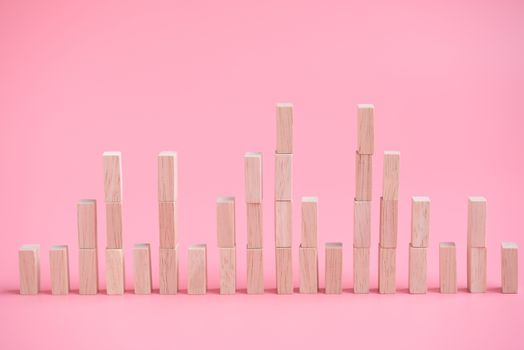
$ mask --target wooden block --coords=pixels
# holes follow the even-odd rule
[[[358,153],[363,154],[367,154],[372,155],[374,152],[374,105],[370,104],[360,104],[356,106],[358,107],[357,116],[357,147]]]
[[[216,202],[217,224],[217,235],[218,247],[226,248],[230,248],[235,247],[235,197],[218,197]]]
[[[357,152],[356,154],[355,167],[355,199],[358,200],[370,201],[372,198],[372,155],[362,155]]]
[[[206,244],[198,244],[189,246],[188,259],[188,277],[187,290],[188,294],[193,295],[201,295],[207,293],[207,249]]]
[[[84,295],[93,295],[98,293],[98,262],[97,249],[91,248],[83,248],[79,250],[79,294]]]
[[[275,235],[276,247],[291,247],[292,243],[292,201],[275,201]]]
[[[429,234],[430,212],[430,198],[422,196],[412,196],[411,215],[411,245],[414,247],[428,247]]]
[[[40,285],[40,266],[39,257],[40,245],[23,245],[19,250],[19,270],[20,290],[20,294],[25,295],[33,295],[39,293]]]
[[[396,292],[396,248],[389,248],[379,247],[379,276],[378,281],[380,294],[391,294]]]
[[[167,151],[159,152],[158,159],[158,198],[159,202],[176,202],[178,198],[178,157],[177,152]]]
[[[467,227],[468,247],[486,247],[486,210],[487,202],[484,197],[476,196],[472,196],[468,198],[468,222]]]
[[[380,233],[380,243],[381,247],[386,248],[396,248],[397,244],[398,220],[398,200],[386,200],[381,197],[380,204],[380,225],[379,229]]]
[[[261,203],[263,198],[262,173],[262,153],[258,152],[247,152],[245,155],[245,193],[246,203]]]
[[[301,246],[305,248],[310,247],[317,247],[318,217],[318,197],[302,197],[301,216]]]
[[[121,203],[106,203],[106,233],[107,239],[106,248],[110,248],[119,249],[123,248],[122,233],[122,207]]]
[[[231,248],[219,248],[220,267],[219,271],[220,279],[220,294],[236,294],[236,247]]]
[[[289,103],[278,103],[276,107],[277,112],[276,117],[276,132],[277,136],[276,145],[276,153],[293,153],[292,147],[293,135],[293,105]]]
[[[305,294],[311,294],[318,293],[318,264],[317,247],[304,247],[300,246],[299,249],[300,281],[300,293]]]
[[[159,290],[160,294],[177,294],[178,290],[179,282],[179,278],[178,249],[178,245],[174,248],[159,248]]]
[[[427,293],[427,248],[423,247],[413,247],[410,243],[409,250],[409,276],[408,280],[409,288],[409,292],[412,294],[423,294]]]
[[[384,151],[383,176],[383,193],[382,197],[387,200],[398,200],[399,182],[399,168],[400,152],[394,151]]]
[[[287,201],[292,200],[292,166],[293,154],[275,154],[275,200],[282,201]]]
[[[106,203],[121,202],[122,200],[122,180],[121,173],[122,175],[121,166],[121,152],[103,152],[104,168],[104,179],[105,201]]]
[[[247,294],[264,294],[264,278],[263,255],[263,249],[259,248],[247,248]]]
[[[92,199],[83,199],[78,202],[77,207],[77,220],[78,238],[79,248],[97,248],[97,217],[96,200]]]
[[[70,287],[69,272],[69,268],[68,247],[65,245],[61,245],[57,246],[51,246],[49,254],[50,273],[51,281],[51,291],[53,295],[65,295],[69,294]]]
[[[370,256],[370,247],[353,247],[353,288],[355,294],[365,294],[369,293],[370,266],[369,256]]]
[[[160,248],[175,248],[178,242],[178,236],[177,238],[178,229],[177,206],[176,202],[159,202],[159,221],[160,243]]]
[[[342,243],[338,242],[329,242],[325,244],[325,294],[342,294],[342,278],[343,256]]]
[[[457,276],[456,253],[456,248],[454,242],[441,242],[439,248],[439,269],[440,291],[442,293],[457,293]]]
[[[487,287],[487,249],[484,247],[468,247],[467,264],[467,282],[468,290],[472,293],[482,293],[486,291]]]
[[[362,201],[354,200],[354,225],[353,246],[355,247],[370,248],[371,232],[371,201]]]
[[[123,249],[106,248],[106,289],[107,295],[123,295],[125,290],[125,283],[124,260],[124,254]]]
[[[292,259],[292,251],[291,247],[276,247],[276,278],[277,294],[293,294],[293,282]]]
[[[515,294],[518,293],[518,247],[516,243],[510,242],[503,242],[501,245],[501,281],[502,293],[511,293]]]
[[[152,286],[151,256],[150,251],[150,244],[135,244],[133,250],[134,278],[134,290],[135,294],[151,294]]]
[[[263,208],[261,203],[246,203],[247,213],[247,248],[263,248],[263,219],[262,212]]]

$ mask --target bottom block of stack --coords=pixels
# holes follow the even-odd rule
[[[247,248],[247,294],[262,294],[264,293],[263,252],[263,248]]]
[[[501,247],[501,281],[502,293],[518,293],[518,247],[516,243],[504,242]]]
[[[369,270],[370,263],[369,259],[370,251],[370,247],[353,247],[353,285],[354,293],[359,294],[364,294],[369,293],[369,284],[370,268]]]
[[[487,283],[487,252],[486,247],[469,247],[467,254],[467,284],[468,290],[472,293],[482,293],[486,291]]]
[[[150,251],[150,244],[136,244],[133,249],[134,280],[134,290],[135,294],[151,294],[152,286],[151,260]]]
[[[70,287],[69,278],[69,270],[68,247],[64,245],[60,246],[52,246],[50,249],[49,256],[51,284],[51,291],[53,295],[68,295]]]
[[[178,264],[178,245],[174,248],[159,248],[159,290],[160,294],[177,294],[178,290],[179,281]]]
[[[299,257],[300,273],[299,277],[300,281],[300,293],[304,293],[311,294],[318,293],[318,264],[317,247],[305,247],[299,246]]]
[[[441,242],[439,248],[439,269],[440,293],[457,293],[457,279],[456,256],[456,248],[454,242]]]
[[[291,247],[276,247],[276,285],[278,294],[293,294],[293,284],[292,261],[292,251]]]
[[[124,278],[125,280],[124,267],[124,256],[123,249],[113,248],[106,248],[106,291],[108,295],[120,295],[124,294],[125,287]]]
[[[410,243],[409,248],[409,278],[408,276],[409,292],[412,294],[423,294],[427,293],[427,247],[413,247]]]
[[[236,294],[236,247],[231,248],[219,248],[220,270],[219,269],[220,283],[220,294]]]
[[[330,243],[326,243],[325,248],[325,294],[338,294],[342,293],[342,274],[343,258],[342,243],[336,242],[332,242]]]
[[[188,270],[187,293],[191,295],[201,295],[207,293],[207,248],[206,244],[197,244],[189,247],[188,254]]]
[[[19,267],[20,289],[20,294],[25,295],[29,295],[38,294],[40,287],[40,271],[39,252],[40,248],[39,245],[24,245],[19,250]]]
[[[97,248],[80,248],[79,251],[79,294],[84,295],[93,295],[98,293],[98,265]]]
[[[379,275],[378,277],[379,293],[384,294],[391,294],[396,292],[396,248],[384,248],[379,246]]]

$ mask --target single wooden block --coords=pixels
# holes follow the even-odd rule
[[[178,157],[177,152],[167,151],[159,152],[158,159],[158,198],[159,202],[176,202],[178,198]]]
[[[50,273],[51,281],[51,291],[53,295],[65,295],[69,294],[70,286],[69,272],[69,268],[68,247],[65,245],[61,245],[57,246],[51,246],[49,254]]]
[[[501,245],[501,281],[502,293],[511,293],[515,294],[518,293],[518,247],[516,243],[510,242],[503,242]]]
[[[124,254],[123,249],[106,248],[106,289],[107,295],[123,295],[125,290],[125,281],[124,258]]]
[[[383,176],[383,193],[382,197],[387,200],[398,200],[399,184],[399,170],[400,152],[394,151],[384,151]]]
[[[91,248],[83,248],[79,250],[79,294],[84,295],[93,295],[98,293],[98,258],[97,249]]]
[[[423,247],[413,247],[410,243],[409,250],[409,279],[408,277],[409,292],[412,294],[423,294],[427,293],[427,248]]]
[[[20,294],[25,295],[31,295],[38,294],[40,287],[40,266],[39,257],[40,245],[23,245],[19,250],[19,272],[20,290]]]
[[[356,154],[355,167],[355,199],[357,200],[370,201],[372,198],[372,155],[362,155],[357,152]]]
[[[282,201],[286,201],[292,200],[292,166],[293,154],[275,154],[275,200]]]
[[[121,152],[103,152],[104,168],[104,179],[105,201],[106,203],[121,202],[122,200],[122,180],[121,173],[122,175],[121,160]]]
[[[261,203],[263,198],[262,173],[262,153],[258,152],[247,152],[245,155],[245,193],[246,203]]]
[[[106,203],[106,235],[107,237],[106,248],[119,249],[123,248],[122,233],[122,207],[121,203]]]
[[[305,294],[311,294],[318,293],[318,262],[317,247],[305,247],[299,246],[300,283],[300,293]]]
[[[160,248],[175,248],[178,242],[178,236],[177,238],[178,229],[177,206],[176,202],[159,202],[159,221],[160,243]]]
[[[96,200],[92,199],[83,199],[78,202],[77,207],[77,222],[78,238],[79,248],[97,248],[97,213]]]
[[[262,214],[263,208],[261,203],[246,203],[247,217],[247,248],[263,248],[263,216]]]
[[[276,247],[276,285],[278,294],[293,294],[293,281],[292,258],[292,251],[291,247]]]
[[[411,217],[411,245],[414,247],[428,247],[429,235],[430,211],[430,198],[422,196],[412,196]]]
[[[263,255],[263,249],[259,248],[247,248],[247,294],[264,294],[264,278]]]
[[[467,282],[468,290],[472,293],[482,293],[486,291],[487,287],[487,249],[484,247],[469,247],[467,257]]]
[[[217,228],[217,235],[218,247],[227,248],[231,248],[236,246],[235,241],[235,197],[218,197],[216,202]]]
[[[380,224],[379,228],[380,236],[379,238],[381,247],[386,248],[396,248],[397,244],[398,222],[398,200],[386,200],[381,197],[380,204]]]
[[[275,235],[276,247],[292,247],[292,201],[275,201]]]
[[[188,275],[187,290],[188,294],[193,295],[201,295],[207,293],[207,249],[206,244],[198,244],[189,246],[188,257]]]
[[[457,293],[457,275],[456,252],[455,242],[441,242],[439,248],[439,270],[440,292],[443,293]]]
[[[219,267],[220,283],[220,294],[236,294],[236,247],[231,248],[219,248],[220,268]]]
[[[396,248],[389,248],[379,247],[379,276],[378,281],[380,294],[391,294],[396,292]]]
[[[358,104],[357,107],[357,147],[358,153],[363,154],[367,154],[372,155],[374,152],[374,105],[370,104]]]
[[[179,275],[178,252],[178,245],[174,248],[159,248],[159,290],[160,294],[177,294],[178,290],[179,282]]]
[[[371,201],[362,201],[354,200],[354,225],[353,246],[355,247],[370,248],[371,232]]]
[[[468,247],[486,247],[486,212],[487,202],[484,197],[476,196],[472,196],[468,198],[468,220],[467,229]]]
[[[370,262],[369,258],[370,254],[370,247],[353,247],[353,288],[355,294],[365,294],[369,293],[370,266]]]
[[[293,135],[293,105],[290,103],[278,103],[276,107],[276,135],[276,153],[293,153],[292,147]]]
[[[342,243],[338,242],[329,242],[325,244],[325,294],[342,294],[342,278],[343,256],[343,247]]]
[[[135,244],[133,250],[134,278],[134,290],[135,294],[151,294],[152,286],[152,279],[150,245],[148,244]]]
[[[301,216],[301,246],[305,248],[310,247],[317,247],[318,223],[318,197],[302,197]]]

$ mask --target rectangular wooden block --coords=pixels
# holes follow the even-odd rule
[[[353,247],[363,247],[370,248],[371,232],[371,201],[362,201],[354,200],[354,224]]]
[[[293,294],[293,282],[292,259],[292,251],[291,247],[276,247],[276,278],[277,294]]]
[[[399,168],[400,152],[394,151],[384,151],[383,176],[383,193],[382,197],[387,200],[398,200],[399,182]]]
[[[408,280],[409,288],[409,292],[412,294],[423,294],[427,293],[427,248],[423,247],[413,247],[410,243],[409,250],[409,276]]]
[[[176,202],[159,202],[159,221],[160,243],[160,248],[175,248],[178,242],[178,236],[177,238],[178,229],[177,206]]]
[[[218,247],[227,248],[235,247],[235,197],[218,197],[216,202],[217,224],[217,235]]]
[[[105,203],[122,202],[122,185],[121,156],[121,152],[103,152],[104,174],[104,181]]]
[[[355,162],[355,199],[358,200],[370,201],[372,198],[372,155],[362,155],[357,152]]]
[[[484,247],[468,247],[467,264],[467,282],[468,290],[472,293],[482,293],[486,291],[487,287],[487,249]]]
[[[263,198],[262,165],[262,153],[258,152],[247,152],[245,155],[245,193],[246,203],[261,203]]]
[[[318,264],[317,247],[305,247],[299,246],[300,283],[300,293],[307,294],[318,293]]]
[[[292,166],[293,154],[275,154],[275,200],[281,201],[292,200]]]
[[[178,198],[178,157],[177,152],[167,151],[159,152],[158,159],[158,198],[159,202],[176,202]]]
[[[122,207],[121,203],[106,203],[106,235],[107,237],[106,248],[110,248],[119,249],[123,247],[122,234]]]
[[[343,256],[342,243],[338,242],[329,242],[325,244],[325,294],[342,294],[342,278]]]
[[[411,206],[411,245],[414,247],[427,247],[429,239],[430,205],[430,198],[423,196],[413,196]]]
[[[247,216],[246,214],[247,222],[247,248],[263,248],[263,213],[262,215],[263,208],[261,203],[247,203],[246,206]]]
[[[487,202],[484,197],[476,196],[472,196],[468,198],[468,218],[467,231],[468,247],[486,247],[486,212]]]
[[[365,294],[369,293],[370,266],[369,256],[370,256],[370,247],[353,247],[353,288],[355,294]]]
[[[51,291],[53,295],[65,295],[69,294],[70,286],[69,272],[69,268],[68,247],[65,245],[61,245],[57,246],[51,246],[49,254],[50,273],[51,281]]]
[[[443,293],[457,293],[457,276],[456,253],[456,248],[454,242],[441,242],[439,248],[439,270],[440,292]]]
[[[310,247],[317,247],[318,223],[318,197],[302,197],[301,210],[301,246],[305,248]]]
[[[77,222],[78,238],[79,248],[97,248],[97,215],[96,200],[92,199],[83,199],[78,202],[77,207]]]
[[[291,247],[292,243],[292,201],[275,201],[275,235],[276,247]]]
[[[152,286],[152,274],[151,263],[150,244],[135,244],[133,250],[134,278],[134,290],[135,294],[151,294]]]
[[[98,258],[97,249],[91,248],[83,248],[79,250],[79,295],[93,295],[98,293]]]
[[[391,294],[396,292],[396,248],[385,248],[379,246],[379,276],[378,281],[380,294]]]
[[[381,247],[386,248],[396,248],[397,244],[398,222],[398,200],[386,200],[381,197],[380,204],[380,217],[379,230],[380,236],[379,238]]]
[[[374,152],[374,105],[370,104],[358,104],[357,107],[357,149],[359,154],[367,154],[372,155]]]
[[[207,293],[207,249],[206,244],[198,244],[189,246],[188,257],[188,275],[187,290],[188,294],[193,295],[202,295]]]
[[[125,291],[125,282],[124,259],[124,254],[123,249],[106,248],[106,289],[107,295],[123,295]]]
[[[178,290],[179,282],[178,246],[178,244],[175,248],[159,248],[159,290],[160,294],[177,294]]]
[[[247,294],[264,294],[264,278],[263,255],[263,249],[259,248],[247,248]]]
[[[20,294],[25,295],[31,295],[38,294],[40,287],[40,266],[39,257],[40,245],[23,245],[19,250],[19,272]]]
[[[224,295],[229,294],[236,294],[236,247],[231,248],[219,248],[220,267],[219,271],[220,279],[220,294]]]
[[[276,149],[276,153],[293,153],[292,145],[293,137],[293,105],[290,103],[278,103],[276,107]]]
[[[518,293],[518,247],[516,243],[510,242],[503,242],[501,245],[501,287],[502,293],[511,293],[515,294]]]

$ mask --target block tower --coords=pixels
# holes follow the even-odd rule
[[[218,245],[220,262],[219,266],[220,284],[220,294],[236,294],[236,245],[235,222],[235,198],[230,196],[226,196],[224,197],[218,197],[216,201],[217,229],[217,241]]]
[[[79,253],[79,294],[84,295],[98,294],[98,262],[97,239],[97,211],[96,200],[92,199],[83,199],[78,202],[77,207],[77,221],[78,231]]]
[[[467,286],[470,293],[482,293],[486,291],[487,281],[487,260],[486,237],[486,212],[487,202],[484,197],[477,196],[473,196],[468,198],[468,213],[467,236]]]
[[[313,294],[318,292],[318,254],[317,247],[318,225],[318,197],[302,197],[301,214],[301,243],[299,247],[300,283],[300,293],[304,293]]]
[[[411,241],[409,247],[409,292],[412,294],[423,294],[427,292],[427,250],[429,238],[430,201],[430,197],[414,196],[411,203]]]

